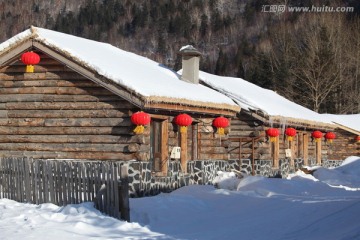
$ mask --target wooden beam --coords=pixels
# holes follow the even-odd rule
[[[303,146],[302,144],[303,150],[303,155],[304,165],[308,166],[309,165],[308,160],[308,149],[309,141],[309,137],[307,133],[303,133],[302,135],[303,141]]]
[[[290,164],[291,167],[294,167],[294,163],[295,151],[295,143],[296,139],[294,136],[293,141],[289,141],[289,147],[291,151]]]
[[[275,139],[275,140],[272,145],[273,147],[273,166],[275,169],[279,169],[279,137],[278,135]]]
[[[181,152],[180,156],[181,166],[184,173],[187,173],[187,131],[183,131],[185,132],[180,132],[180,142]]]
[[[8,65],[12,63],[13,62],[17,61],[20,56],[21,53],[31,48],[32,46],[32,42],[31,40],[27,40],[13,48],[11,48],[11,51],[9,50],[0,55],[0,69],[4,68],[3,67]]]
[[[207,108],[193,106],[176,104],[164,103],[155,103],[151,102],[153,103],[146,103],[144,107],[148,109],[169,110],[170,109],[174,111],[183,112],[194,113],[209,114],[214,115],[235,116],[237,112],[225,109],[217,108],[205,107]]]
[[[163,176],[167,176],[168,168],[168,158],[169,160],[168,151],[168,120],[163,120],[161,126],[161,135],[162,133],[161,140],[161,171],[163,175]]]
[[[321,155],[322,145],[322,141],[320,140],[321,141],[317,141],[316,144],[316,161],[317,165],[320,165],[321,167]]]

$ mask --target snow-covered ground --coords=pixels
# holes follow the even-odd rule
[[[123,222],[103,215],[93,208],[91,203],[59,207],[52,204],[45,204],[37,205],[18,203],[7,199],[0,199],[0,219],[1,239],[157,239],[274,239],[278,240],[287,239],[360,239],[360,157],[352,157],[345,160],[342,166],[332,169],[317,168],[314,176],[305,174],[299,171],[285,179],[268,178],[247,176],[239,180],[233,173],[219,173],[219,177],[215,180],[219,189],[212,186],[190,186],[182,188],[168,194],[130,200],[132,223]]]

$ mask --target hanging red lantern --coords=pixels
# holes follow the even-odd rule
[[[279,134],[279,130],[276,128],[270,128],[266,130],[266,134],[270,137],[270,142],[274,142],[277,136],[278,138]]]
[[[192,117],[187,114],[178,114],[174,119],[174,123],[179,126],[180,126],[180,132],[183,133],[187,131],[187,127],[192,124]]]
[[[332,143],[334,141],[332,140],[336,138],[336,137],[335,133],[331,132],[327,132],[325,135],[325,138],[328,143]]]
[[[286,128],[285,130],[285,134],[287,138],[288,141],[292,141],[294,136],[296,136],[297,132],[296,129],[292,128]]]
[[[27,73],[34,72],[34,65],[38,64],[40,61],[40,56],[37,54],[31,51],[30,52],[26,52],[22,54],[21,59],[22,62],[27,65],[26,67],[26,71]]]
[[[151,120],[151,119],[150,115],[144,112],[140,111],[133,114],[132,114],[131,118],[131,122],[136,125],[137,125],[135,129],[133,130],[136,134],[140,134],[144,132],[144,126],[149,124]]]
[[[221,116],[219,117],[218,117],[213,120],[213,124],[212,125],[217,128],[217,133],[220,135],[224,135],[225,133],[225,128],[229,126],[229,120],[226,118]]]
[[[359,143],[360,143],[360,136],[356,136],[358,137],[355,137],[356,142]]]
[[[320,131],[316,130],[317,131],[313,131],[311,135],[315,140],[315,142],[319,142],[321,139],[323,135],[324,134]]]

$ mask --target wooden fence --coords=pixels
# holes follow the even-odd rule
[[[52,203],[61,206],[91,201],[95,202],[95,207],[104,213],[116,218],[130,221],[128,191],[127,167],[118,162],[79,161],[65,160],[37,160],[26,158],[0,158],[0,198],[6,198],[21,202],[25,202],[37,204],[46,203]]]

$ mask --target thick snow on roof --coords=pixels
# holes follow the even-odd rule
[[[236,104],[229,98],[218,92],[199,84],[197,85],[180,80],[179,75],[175,72],[150,59],[122,50],[109,44],[94,41],[42,28],[32,27],[32,31],[27,30],[19,34],[0,45],[0,52],[9,49],[13,45],[34,35],[33,39],[51,47],[93,70],[122,86],[123,86],[144,97],[149,101],[162,97],[173,100],[173,102],[183,103],[186,100],[214,104],[226,104],[236,108]]]
[[[321,114],[324,116],[330,119],[335,123],[351,128],[359,132],[360,132],[360,114],[341,115],[327,114]]]
[[[331,123],[330,119],[295,103],[281,96],[274,91],[262,88],[240,78],[227,77],[219,76],[207,73],[201,71],[199,74],[201,80],[208,85],[215,89],[216,89],[230,97],[240,105],[242,109],[249,110],[260,111],[271,117],[302,119],[308,121],[312,121],[324,123]]]

